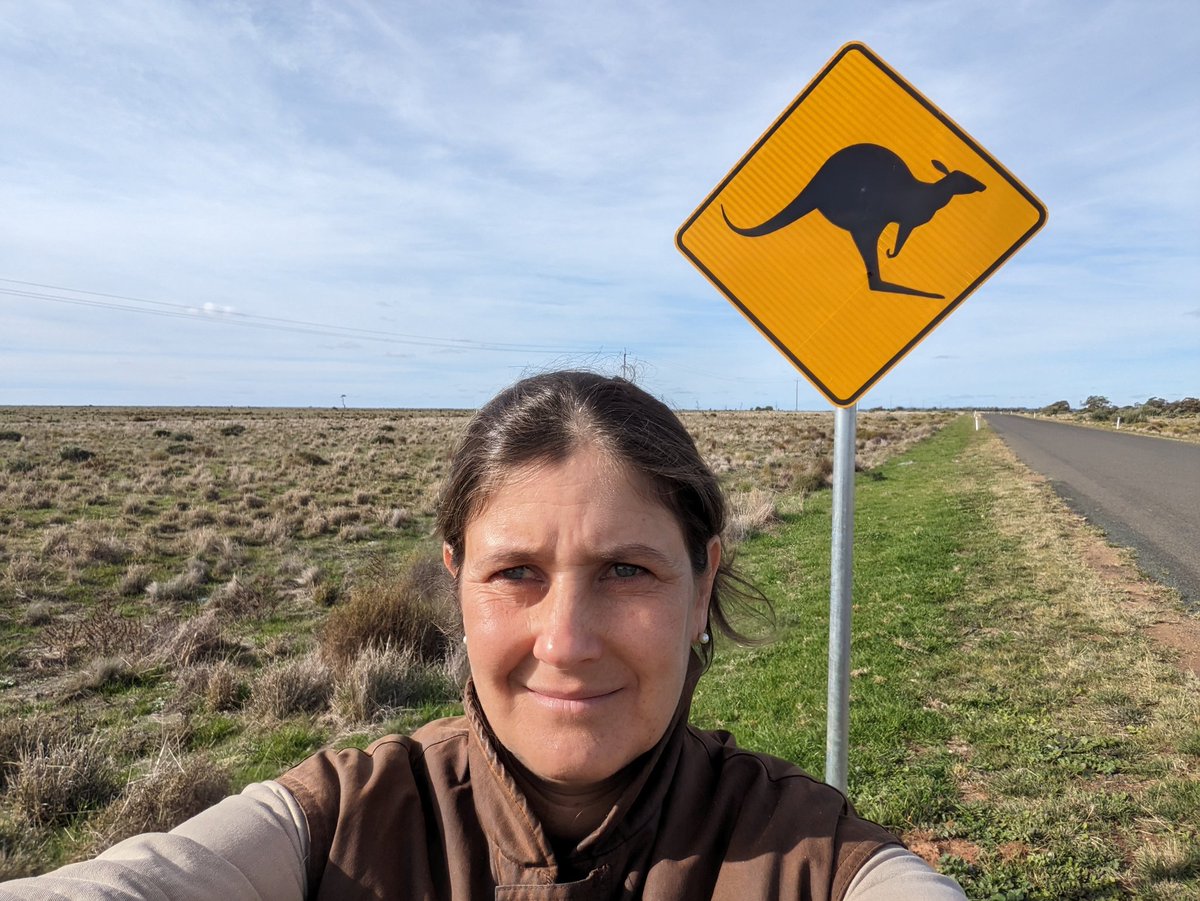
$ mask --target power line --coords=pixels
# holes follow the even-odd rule
[[[213,305],[197,306],[4,278],[0,278],[0,282],[45,290],[34,291],[0,287],[0,295],[63,304],[171,318],[217,322],[259,329],[447,349],[486,350],[504,352],[573,354],[594,353],[594,349],[566,348],[546,345],[483,341],[461,338],[447,338],[356,327],[245,313]]]

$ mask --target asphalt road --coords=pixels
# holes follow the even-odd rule
[[[1104,531],[1113,543],[1135,548],[1141,568],[1160,581],[1177,589],[1190,609],[1200,609],[1200,444],[1032,419],[1020,416],[988,414],[986,420],[1025,464],[1047,477],[1069,506]]]

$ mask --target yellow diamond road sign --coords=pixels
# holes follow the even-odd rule
[[[1047,212],[1039,200],[967,134],[864,45],[853,42],[842,48],[679,229],[675,241],[682,252],[836,406],[852,405],[1042,226]]]

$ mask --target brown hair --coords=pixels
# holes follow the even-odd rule
[[[462,562],[466,526],[498,486],[514,469],[533,463],[561,463],[578,447],[592,445],[649,480],[659,500],[678,520],[696,574],[708,568],[708,542],[723,531],[727,517],[726,502],[717,478],[702,458],[681,421],[666,405],[626,379],[578,371],[557,371],[526,378],[507,388],[476,413],[455,449],[439,503],[438,527],[456,565]],[[730,622],[731,608],[739,607],[759,619],[773,621],[772,607],[763,594],[734,571],[732,558],[723,554],[711,593],[709,611],[711,629],[743,644],[752,641]],[[711,660],[712,643],[700,648],[705,665]]]

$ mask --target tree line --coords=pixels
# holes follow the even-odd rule
[[[1153,417],[1171,417],[1200,415],[1200,399],[1193,397],[1186,397],[1172,402],[1160,397],[1150,397],[1143,403],[1126,406],[1118,406],[1110,402],[1106,396],[1092,395],[1082,401],[1078,409],[1073,409],[1067,400],[1060,400],[1041,408],[1038,412],[1048,415],[1083,413],[1092,420],[1103,421],[1113,420],[1119,417],[1124,422],[1137,422]]]

